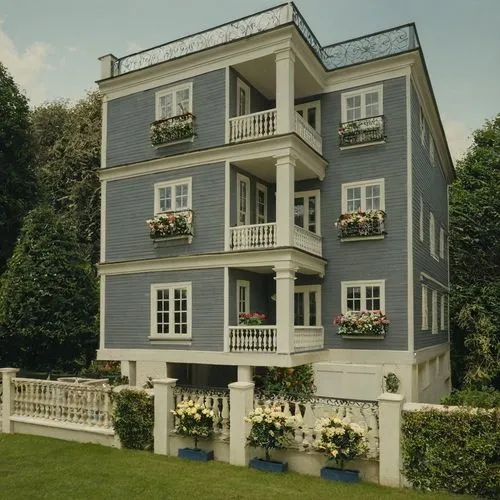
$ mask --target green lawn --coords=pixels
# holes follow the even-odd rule
[[[0,434],[0,498],[8,500],[23,499],[116,499],[124,500],[137,498],[146,499],[198,499],[202,500],[219,499],[296,499],[307,500],[311,498],[374,499],[387,498],[404,500],[459,498],[443,494],[425,494],[407,490],[398,490],[380,487],[370,484],[351,485],[325,481],[318,478],[290,473],[283,475],[262,472],[215,462],[207,463],[197,463],[170,457],[156,456],[150,453],[108,448],[97,445],[81,444],[32,436]]]

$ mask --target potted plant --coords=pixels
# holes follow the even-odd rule
[[[335,224],[339,231],[339,238],[343,239],[347,238],[369,236],[380,236],[386,234],[384,228],[385,212],[381,210],[373,210],[363,211],[359,210],[355,212],[347,212],[340,215]]]
[[[194,127],[194,116],[190,113],[187,112],[180,115],[158,120],[153,122],[150,127],[150,136],[151,142],[154,147],[158,147],[192,138],[195,134]]]
[[[158,240],[167,238],[188,237],[193,235],[193,212],[190,210],[184,210],[180,211],[172,211],[159,214],[148,220],[146,222],[150,231],[150,237],[154,240]]]
[[[249,466],[259,470],[275,472],[284,472],[289,468],[286,462],[275,461],[271,460],[270,451],[274,449],[280,449],[285,448],[289,441],[289,436],[295,429],[297,423],[296,418],[283,412],[280,406],[263,408],[258,407],[245,418],[246,422],[251,423],[251,429],[246,442],[253,447],[264,448],[265,452],[265,460],[257,457],[249,461]]]
[[[207,408],[204,404],[196,403],[192,400],[187,401],[182,401],[178,403],[175,410],[171,410],[175,418],[175,432],[183,436],[194,438],[194,448],[182,448],[178,450],[178,456],[182,458],[187,458],[192,460],[203,461],[213,460],[214,456],[213,451],[205,451],[197,447],[199,438],[208,438],[212,435],[215,417],[213,411]]]
[[[239,316],[239,321],[241,325],[262,325],[264,321],[266,318],[265,314],[263,314],[256,312],[250,312],[248,313],[240,313]]]
[[[337,480],[354,483],[359,481],[359,471],[344,468],[345,461],[354,459],[365,454],[367,450],[366,435],[366,431],[357,424],[348,422],[335,416],[329,416],[317,420],[315,426],[316,436],[316,440],[314,444],[315,449],[325,454],[329,462],[334,460],[341,468],[332,467],[327,465],[321,469],[321,477],[330,480]]]
[[[364,311],[358,312],[350,311],[344,314],[338,314],[333,323],[338,327],[338,335],[345,337],[358,338],[362,337],[371,338],[379,338],[383,339],[386,333],[386,328],[390,323],[385,314],[378,309],[373,311]]]

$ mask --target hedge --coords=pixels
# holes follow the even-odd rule
[[[500,391],[490,387],[481,390],[469,388],[453,392],[442,400],[442,404],[446,405],[461,406],[469,406],[477,408],[500,408]]]
[[[420,411],[404,412],[402,430],[403,473],[415,488],[425,490],[445,490],[452,493],[477,495],[486,498],[500,498],[500,410],[463,409],[444,411],[432,409]]]
[[[154,438],[154,398],[143,391],[127,389],[124,389],[119,392],[114,394],[114,400],[115,404],[114,413],[114,428],[119,437],[123,447],[132,449],[153,450]]]

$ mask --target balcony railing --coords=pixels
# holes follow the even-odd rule
[[[254,326],[246,325],[241,326],[229,326],[229,332],[228,347],[230,352],[238,352],[273,353],[277,351],[277,330],[276,326],[266,326],[258,325]]]
[[[322,326],[294,326],[294,352],[301,352],[306,351],[319,350],[324,348],[324,330]]]
[[[237,142],[258,139],[273,136],[276,132],[277,118],[276,109],[270,109],[264,111],[236,117],[229,119],[230,131],[230,142]]]
[[[305,251],[318,256],[322,256],[322,238],[318,235],[299,226],[295,225],[294,228],[294,247]]]
[[[195,134],[194,121],[195,116],[190,113],[184,113],[184,114],[159,120],[153,122],[150,127],[150,136],[151,142],[154,147],[160,147],[182,141],[188,140],[194,137]]]
[[[266,249],[276,247],[276,223],[267,223],[263,224],[260,224],[230,227],[230,244],[232,250],[243,250]]]
[[[385,141],[384,115],[377,116],[341,123],[339,127],[339,147],[346,147],[377,142]]]
[[[316,151],[320,154],[322,154],[322,137],[299,113],[295,113],[295,131],[299,137],[300,137],[309,145]]]
[[[330,45],[322,47],[296,6],[289,2],[219,26],[114,60],[112,75],[116,76],[188,55],[264,32],[288,24],[293,23],[313,52],[327,71],[413,50],[419,47],[419,41],[414,24],[410,24]]]

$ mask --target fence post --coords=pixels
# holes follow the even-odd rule
[[[2,407],[2,433],[13,433],[13,426],[10,420],[10,418],[14,410],[14,402],[15,392],[12,386],[12,381],[20,370],[16,368],[2,368],[0,371],[2,378],[3,393],[2,400],[3,400]]]
[[[174,388],[178,379],[156,379],[151,382],[154,384],[154,454],[169,455],[169,432],[173,426],[173,416],[171,412],[174,408]]]
[[[246,441],[249,431],[249,424],[244,421],[245,416],[253,409],[254,389],[254,383],[250,382],[236,382],[229,384],[230,394],[230,464],[234,465],[243,466],[247,466],[246,453]]]
[[[401,432],[402,410],[404,402],[404,395],[389,393],[384,393],[378,397],[379,407],[379,481],[380,485],[396,487],[401,487],[402,483],[401,468]]]

